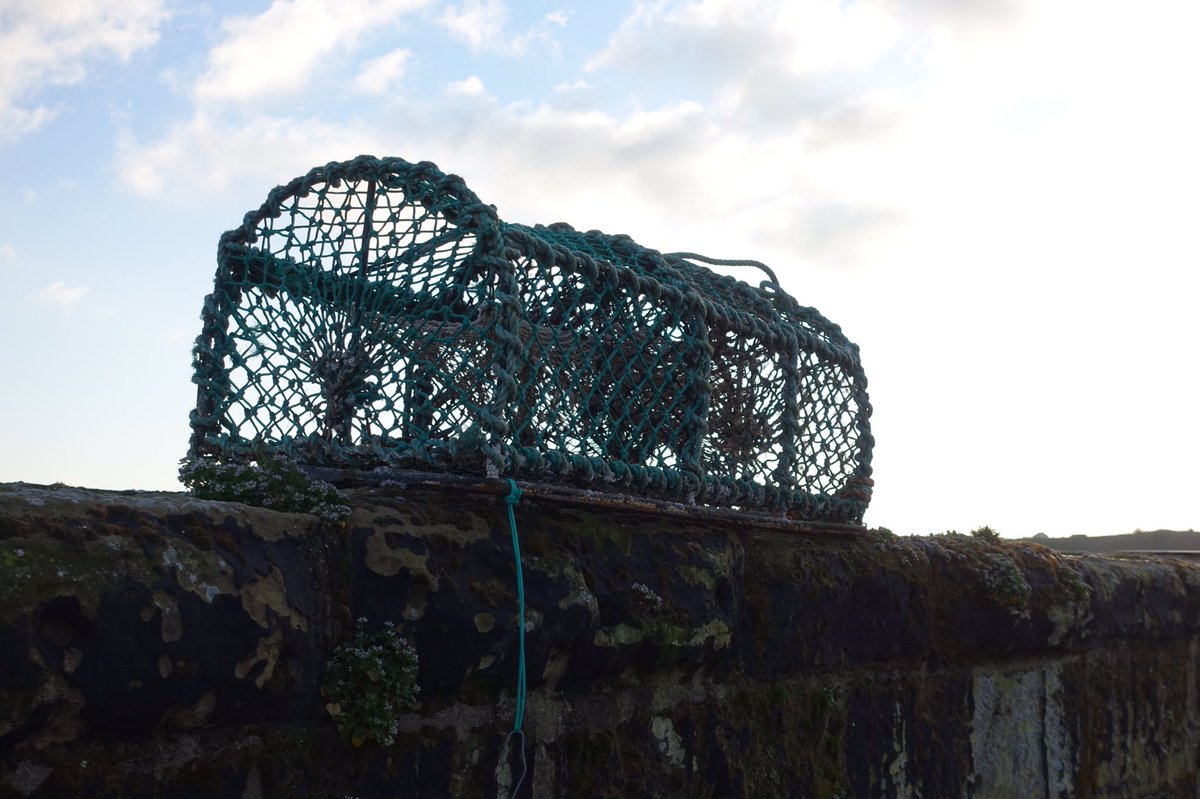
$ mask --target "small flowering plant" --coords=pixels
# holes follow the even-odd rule
[[[657,611],[662,610],[664,605],[664,599],[648,586],[640,582],[636,582],[631,585],[631,589],[635,592],[639,604],[644,610]]]
[[[288,512],[311,513],[326,521],[335,523],[344,520],[351,512],[340,493],[330,484],[310,478],[282,452],[268,450],[264,447],[256,451],[248,463],[228,462],[209,459],[182,459],[179,473],[181,481],[197,498],[236,502]]]
[[[337,721],[339,733],[357,747],[372,739],[388,747],[392,744],[397,730],[397,718],[402,708],[415,702],[419,689],[416,683],[418,660],[417,653],[409,643],[401,638],[391,622],[386,622],[382,630],[372,633],[367,631],[365,618],[359,617],[353,638],[338,648],[327,666],[326,678],[322,691],[327,700],[326,709]]]

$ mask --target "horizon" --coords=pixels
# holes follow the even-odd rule
[[[190,353],[204,296],[211,290],[217,240],[278,186],[320,164],[368,153],[433,163],[459,176],[506,221],[627,233],[647,248],[765,261],[799,303],[815,307],[860,346],[873,408],[875,492],[864,524],[920,535],[990,526],[1006,537],[1093,535],[1200,527],[1200,416],[1188,401],[1200,388],[1194,303],[1200,292],[1200,245],[1194,235],[1200,113],[1188,99],[1200,59],[1190,40],[1200,9],[1159,0],[1138,6],[1000,0],[964,5],[887,0],[615,3],[391,0],[269,0],[196,4],[163,0],[85,0],[68,5],[18,2],[0,9],[0,272],[9,287],[0,300],[7,386],[0,409],[0,482],[65,483],[105,489],[176,490],[195,398]]]

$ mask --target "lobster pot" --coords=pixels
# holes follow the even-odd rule
[[[870,407],[857,347],[815,310],[801,306],[772,280],[755,287],[709,270],[682,255],[663,255],[622,236],[579,232],[564,224],[531,227],[503,222],[457,176],[443,174],[433,164],[364,157],[320,167],[271,192],[263,205],[220,239],[214,289],[205,302],[193,359],[199,400],[192,416],[191,458],[243,459],[267,446],[307,465],[361,469],[396,468],[500,476],[632,493],[684,502],[775,512],[806,521],[859,524],[870,497]]]

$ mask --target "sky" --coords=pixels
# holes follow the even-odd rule
[[[1200,69],[1200,5],[1184,0],[856,0],[593,1],[271,0],[195,3],[161,0],[0,0],[0,480],[175,491],[195,397],[190,356],[203,297],[212,287],[217,239],[278,186],[318,165],[366,154],[432,161],[461,177],[506,220],[626,233],[652,249],[766,261],[792,295],[836,322],[860,346],[874,411],[875,493],[865,523],[911,534],[990,526],[1006,536],[1093,534],[1200,527],[1200,336],[1195,317],[1200,287],[1200,109],[1194,84]]]

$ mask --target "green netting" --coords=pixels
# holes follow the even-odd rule
[[[622,236],[577,231],[564,224],[531,227],[503,222],[455,176],[442,174],[433,164],[364,157],[320,167],[271,192],[265,204],[220,239],[214,292],[206,298],[194,356],[198,401],[192,417],[191,457],[243,458],[264,441],[306,465],[360,468],[409,468],[507,476],[639,492],[688,502],[784,512],[798,519],[860,523],[871,492],[870,404],[856,346],[815,310],[801,306],[772,279],[756,287],[713,272],[685,254],[663,255]]]

